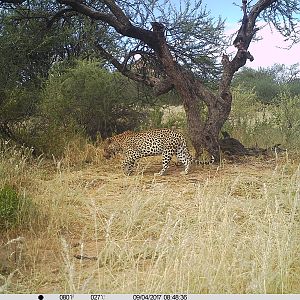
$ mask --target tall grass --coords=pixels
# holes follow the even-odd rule
[[[170,169],[169,176],[158,178],[153,176],[153,168],[159,168],[160,160],[150,159],[140,164],[139,175],[125,177],[112,161],[75,170],[60,168],[44,181],[38,176],[33,177],[30,194],[44,219],[40,219],[40,228],[32,228],[31,232],[19,230],[26,237],[22,263],[18,266],[22,272],[5,292],[95,293],[100,290],[105,293],[299,293],[300,267],[300,239],[299,190],[300,168],[285,159],[267,162],[248,161],[246,165],[228,165],[195,169],[189,176],[180,175]]]
[[[98,218],[95,224],[95,240],[103,240],[97,250],[98,260],[101,267],[98,271],[99,285],[88,291],[94,292],[98,289],[110,292],[133,293],[137,292],[194,293],[280,293],[299,292],[299,233],[299,173],[299,169],[287,180],[283,175],[275,174],[269,178],[267,182],[259,182],[256,177],[237,174],[232,178],[223,180],[209,179],[196,185],[186,182],[186,186],[172,191],[172,182],[144,184],[140,181],[131,183],[122,196],[122,202],[112,203],[95,208]]]

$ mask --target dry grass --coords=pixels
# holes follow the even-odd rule
[[[221,166],[195,166],[189,176],[180,175],[179,167],[173,165],[165,177],[154,177],[154,173],[160,169],[160,158],[151,158],[142,160],[133,176],[127,177],[122,174],[118,160],[106,162],[97,154],[96,163],[70,168],[71,162],[66,160],[36,165],[23,174],[21,189],[35,204],[39,211],[26,229],[16,228],[5,232],[0,239],[0,256],[7,256],[10,262],[0,276],[0,286],[5,292],[22,293],[137,293],[300,293],[300,217],[299,202],[300,174],[299,161],[286,158],[248,159],[235,163],[224,162]],[[6,243],[19,236],[24,237],[17,260],[10,256],[16,246]]]

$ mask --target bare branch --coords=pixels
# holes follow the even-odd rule
[[[259,0],[252,8],[249,14],[249,19],[248,26],[250,30],[253,30],[254,26],[255,28],[255,23],[257,18],[262,11],[269,7],[278,0]]]
[[[103,4],[104,3],[108,6],[110,10],[113,14],[118,20],[119,21],[125,26],[131,26],[130,20],[128,18],[124,13],[116,4],[113,0],[103,0]]]
[[[247,15],[247,0],[242,0],[243,19],[241,26],[239,30],[236,38],[233,43],[238,50],[234,58],[230,61],[227,55],[223,55],[222,61],[223,67],[223,72],[221,80],[219,86],[219,91],[220,95],[227,95],[231,81],[235,72],[245,65],[248,58],[252,62],[254,58],[248,50],[247,50],[255,34],[259,30],[255,26],[256,20],[260,13],[270,6],[278,0],[260,0],[253,6]]]
[[[76,13],[73,9],[69,8],[64,8],[66,9],[63,9],[59,11],[55,14],[54,15],[47,23],[47,28],[53,27],[52,26],[54,23],[55,22],[67,14],[69,15],[72,14],[70,15],[75,15]]]
[[[156,37],[152,31],[141,28],[134,26],[113,0],[102,0],[110,9],[112,13],[105,13],[93,10],[88,6],[78,0],[56,0],[61,4],[65,4],[71,6],[74,10],[91,18],[95,20],[99,20],[104,22],[111,26],[119,33],[125,36],[134,38],[144,42],[154,49],[157,45],[156,41]]]
[[[117,29],[122,27],[122,25],[113,14],[103,13],[92,9],[88,6],[84,4],[80,1],[74,0],[58,0],[58,3],[68,5],[72,7],[72,9],[89,17],[95,20],[100,20],[104,22]]]

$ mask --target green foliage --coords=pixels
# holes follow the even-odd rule
[[[164,128],[175,128],[179,129],[186,130],[187,125],[186,122],[186,116],[183,107],[180,105],[172,106],[160,105],[162,106],[157,106],[148,110],[148,117],[147,122],[143,123],[141,127],[141,129]]]
[[[93,56],[93,50],[89,43],[94,34],[105,39],[105,30],[98,28],[88,17],[80,16],[72,21],[53,17],[58,7],[55,1],[31,1],[29,10],[22,5],[14,9],[4,9],[0,11],[0,127],[0,138],[15,140],[20,145],[24,144],[28,146],[37,145],[34,141],[37,131],[41,131],[43,125],[35,127],[33,123],[37,121],[37,107],[41,98],[41,88],[53,64],[59,61],[64,61],[64,65],[71,65],[73,57],[86,56]]]
[[[23,87],[16,87],[5,91],[5,95],[0,106],[0,137],[4,138],[16,138],[16,140],[21,141],[22,137],[17,133],[24,125],[36,112],[36,106],[39,100],[40,94],[37,89],[31,89]],[[7,129],[5,132],[5,128]]]
[[[20,198],[15,189],[9,186],[4,186],[0,191],[0,227],[5,226],[7,226],[15,223],[17,218],[18,210],[20,202]]]
[[[296,78],[291,80],[286,84],[285,89],[287,92],[288,93],[292,96],[299,96],[300,94],[300,79],[298,78]]]
[[[187,131],[187,125],[186,116],[184,111],[179,112],[175,113],[169,115],[164,121],[164,127],[170,128],[174,128],[181,129]]]
[[[264,103],[273,103],[274,99],[280,92],[280,87],[273,76],[271,75],[264,69],[256,70],[248,68],[245,68],[235,76],[234,83],[233,81],[234,86],[242,85],[245,90],[254,90],[259,100]]]
[[[233,83],[233,87],[242,86],[245,91],[253,89],[256,93],[257,97],[259,101],[266,104],[270,104],[274,103],[279,100],[278,96],[284,91],[288,93],[292,96],[300,95],[300,82],[299,75],[300,71],[299,69],[299,65],[296,64],[289,67],[282,65],[276,64],[269,68],[260,68],[259,70],[255,70],[250,68],[245,68],[240,72],[236,74]]]
[[[33,149],[22,146],[20,147],[15,144],[11,141],[4,141],[0,140],[0,186],[4,185],[8,183],[14,186],[19,186],[23,181],[27,174],[30,173],[29,166],[33,161]]]
[[[164,113],[161,107],[155,107],[155,108],[150,110],[149,113],[149,119],[148,123],[144,124],[144,127],[156,128],[160,128],[164,127],[162,122]]]
[[[68,141],[78,134],[83,134],[95,140],[98,134],[104,137],[127,130],[131,130],[137,127],[144,118],[143,110],[138,105],[140,98],[134,83],[118,73],[113,73],[108,71],[102,67],[100,62],[84,60],[78,60],[74,66],[65,68],[58,65],[53,69],[45,85],[43,98],[39,107],[40,116],[37,120],[39,125],[35,136],[40,138],[38,143],[44,151],[48,152],[47,145],[52,148],[56,147],[57,151],[62,150]],[[40,144],[45,141],[44,145]]]
[[[278,128],[284,135],[284,143],[294,148],[299,147],[300,141],[300,95],[296,96],[292,96],[287,93],[282,93],[277,97],[278,105],[274,110],[274,115]]]
[[[239,86],[233,89],[233,101],[232,110],[228,120],[224,125],[224,129],[230,133],[234,137],[238,139],[247,146],[253,146],[257,145],[264,148],[272,146],[279,143],[282,144],[289,149],[298,148],[300,145],[299,133],[300,127],[300,96],[294,96],[284,93],[279,94],[273,104],[269,104],[267,105],[259,102],[256,94],[253,89],[251,90],[245,91],[243,87]]]
[[[9,88],[30,83],[38,86],[42,80],[46,78],[49,70],[54,62],[65,60],[82,55],[91,55],[91,48],[89,45],[90,31],[96,31],[96,27],[92,27],[92,23],[88,18],[80,16],[71,22],[67,22],[60,19],[52,19],[58,6],[52,1],[31,1],[29,10],[23,6],[19,6],[14,10],[1,10],[0,15],[0,21],[1,25],[0,30],[0,73],[1,79],[0,84]],[[98,36],[102,36],[100,32],[95,32]]]
[[[15,226],[19,222],[22,212],[24,212],[24,202],[26,199],[18,194],[14,187],[7,185],[4,186],[4,187],[0,189],[0,229],[3,228],[7,228]]]
[[[26,198],[18,193],[14,187],[9,185],[4,185],[0,190],[0,230],[14,227],[19,226],[26,227],[33,221],[36,216],[37,218],[36,212],[37,214],[36,208],[32,201],[28,198]]]
[[[41,163],[41,159],[34,159],[32,153],[33,149],[22,147],[18,147],[11,141],[2,142],[0,139],[0,230],[7,228],[21,226],[24,228],[29,226],[36,221],[37,213],[36,206],[29,197],[28,198],[24,189],[24,184],[29,181],[31,184],[33,174],[36,170],[36,166]]]
[[[60,35],[54,35],[52,30],[47,31],[41,19],[35,18],[29,20],[21,18],[17,11],[6,11],[1,11],[0,18],[1,25],[0,30],[0,137],[14,139],[22,144],[22,138],[18,134],[19,130],[30,117],[34,114],[40,95],[40,85],[43,78],[45,78],[54,58],[54,48],[57,48],[57,44],[60,39]]]

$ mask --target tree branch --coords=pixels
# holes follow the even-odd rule
[[[54,14],[50,20],[48,20],[47,24],[47,28],[51,28],[54,23],[55,22],[64,16],[69,13],[71,13],[71,15],[75,15],[76,13],[73,9],[69,8],[64,8],[66,9],[63,9]]]
[[[132,24],[129,19],[121,10],[115,3],[113,0],[103,0],[102,2],[106,4],[112,13],[105,13],[93,10],[82,2],[78,0],[56,0],[61,4],[69,5],[76,11],[89,17],[95,20],[99,20],[104,22],[113,27],[116,31],[124,36],[131,37],[142,41],[147,44],[154,49],[157,45],[156,41],[156,37],[152,31],[137,27]]]
[[[113,14],[103,13],[92,9],[80,1],[74,0],[57,0],[59,4],[64,4],[72,7],[72,9],[91,18],[95,20],[100,20],[106,23],[115,28],[120,28],[123,26],[122,25]]]
[[[125,26],[131,26],[130,20],[129,19],[124,13],[116,4],[113,0],[102,0],[102,2],[106,4],[115,17]]]
[[[241,26],[239,30],[236,38],[233,43],[238,50],[234,58],[230,61],[227,55],[224,54],[222,60],[223,72],[219,87],[219,93],[221,97],[229,95],[229,89],[234,73],[246,64],[247,59],[251,60],[249,61],[255,60],[248,50],[248,49],[253,37],[258,30],[255,26],[256,20],[260,13],[272,4],[279,0],[259,0],[251,9],[247,16],[247,0],[242,0],[243,18]]]
[[[125,57],[123,64],[124,65],[126,66],[130,58],[137,54],[141,55],[142,56],[147,56],[154,55],[154,53],[149,52],[141,50],[131,50],[133,51],[129,51],[129,52]]]
[[[121,73],[127,77],[135,81],[141,82],[153,88],[154,90],[155,95],[158,96],[166,93],[172,89],[174,88],[173,84],[169,78],[161,79],[149,76],[145,76],[132,71],[127,68],[127,62],[122,64],[114,57],[109,53],[100,45],[96,43],[95,45],[102,57],[103,57],[108,61]]]
[[[249,29],[254,28],[256,20],[260,13],[267,8],[271,6],[271,4],[272,4],[278,1],[279,0],[259,0],[252,8],[249,14],[249,24],[248,22]]]

